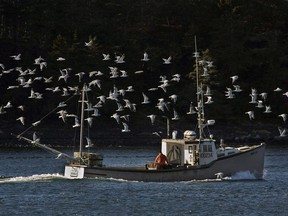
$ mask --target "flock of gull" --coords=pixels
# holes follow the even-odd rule
[[[167,96],[158,99],[157,103],[154,106],[158,113],[162,113],[162,118],[167,111],[172,113],[171,121],[181,119],[175,107],[178,98],[178,94],[169,94],[167,90],[171,85],[179,83],[181,79],[181,74],[174,74],[168,77],[168,75],[160,75],[157,85],[141,92],[142,98],[141,105],[133,102],[126,96],[135,91],[133,85],[129,85],[124,88],[118,89],[115,83],[107,95],[102,94],[102,81],[101,77],[108,76],[111,80],[122,79],[130,76],[132,74],[121,68],[125,61],[125,54],[115,55],[113,60],[111,54],[103,54],[103,57],[102,61],[107,62],[107,71],[94,70],[89,72],[84,72],[74,73],[71,68],[60,68],[59,72],[55,71],[55,75],[49,77],[45,75],[48,65],[44,58],[40,56],[34,59],[33,65],[33,69],[18,66],[21,61],[21,54],[9,56],[13,61],[17,62],[16,67],[10,68],[6,68],[4,64],[0,64],[0,79],[5,76],[9,76],[9,74],[17,74],[17,78],[12,85],[8,85],[7,91],[12,91],[16,89],[28,89],[29,95],[27,95],[28,100],[41,100],[47,94],[56,94],[63,99],[54,110],[65,124],[69,118],[74,118],[73,128],[80,127],[79,116],[73,113],[69,113],[66,108],[71,97],[80,93],[83,86],[83,91],[88,92],[97,92],[97,101],[93,105],[90,101],[86,101],[85,111],[90,114],[85,120],[91,128],[95,118],[101,116],[100,110],[107,102],[107,100],[114,101],[117,108],[110,118],[115,119],[116,123],[122,126],[121,132],[130,132],[129,125],[130,113],[136,112],[138,106],[145,106],[148,104],[153,104],[150,99],[150,95],[160,95],[159,91]],[[258,93],[256,89],[252,87],[250,95],[251,99],[250,104],[255,104],[255,109],[263,109],[263,113],[268,114],[272,112],[271,106],[267,104],[268,92]],[[26,126],[25,108],[27,104],[18,104],[11,99],[0,106],[0,117],[8,112],[9,109],[19,109],[22,114],[16,120]],[[234,99],[239,93],[243,91],[240,86],[236,84],[240,78],[236,75],[230,77],[232,86],[227,88],[225,92],[225,97],[229,100]],[[213,61],[198,60],[198,64],[202,72],[201,77],[209,76],[209,68],[213,67]],[[204,94],[206,100],[203,104],[209,104],[213,103],[212,94],[209,86],[205,86],[206,90]],[[201,105],[194,106],[190,100],[190,107],[186,114],[195,114]],[[45,93],[36,91],[34,85],[36,82],[45,85]],[[145,116],[150,120],[153,126],[158,115],[153,112]],[[252,121],[255,117],[255,111],[251,109],[245,113]],[[278,127],[280,137],[285,137],[287,132],[285,127]],[[275,88],[274,92],[281,94],[285,97],[288,97],[288,93],[279,88]],[[150,61],[148,53],[144,51],[143,58],[139,60],[144,63]],[[172,63],[172,56],[162,59],[164,65],[168,65]],[[278,115],[286,125],[287,117],[287,113],[282,113]],[[56,60],[61,67],[61,63],[67,60],[63,57],[58,57]],[[31,123],[30,127],[35,127],[41,123],[42,119]],[[72,86],[68,82],[73,79],[78,81],[78,85]],[[146,72],[142,70],[138,70],[132,73],[136,76]],[[89,41],[84,44],[87,48],[93,45],[93,41]],[[89,77],[87,85],[83,85],[85,77]],[[91,140],[87,137],[88,148],[91,144]],[[199,57],[199,53],[194,53],[194,57]],[[58,81],[59,86],[55,86]],[[191,98],[195,98],[192,94]]]

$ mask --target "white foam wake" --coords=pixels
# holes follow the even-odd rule
[[[45,181],[55,179],[64,179],[66,178],[62,175],[58,173],[54,173],[56,174],[41,174],[37,175],[27,176],[11,177],[0,179],[0,183],[18,182],[24,182],[41,181]]]
[[[256,180],[256,178],[254,174],[248,171],[240,171],[242,172],[238,172],[230,177],[224,177],[223,180]]]

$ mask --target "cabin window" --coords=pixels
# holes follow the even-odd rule
[[[188,149],[189,153],[192,154],[193,150],[193,146],[189,146]]]
[[[208,145],[208,150],[206,151],[211,152],[212,152],[212,146],[210,145]]]
[[[210,145],[203,145],[202,148],[203,152],[212,152],[212,146]]]
[[[207,149],[207,145],[203,145],[202,148],[203,152],[207,152],[208,148]]]

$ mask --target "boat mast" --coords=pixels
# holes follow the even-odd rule
[[[81,95],[81,117],[80,132],[80,141],[79,146],[80,144],[79,151],[80,157],[82,157],[83,142],[83,138],[84,122],[84,105],[85,99],[84,101],[85,94],[85,90],[84,90],[86,87],[84,83]]]
[[[197,93],[196,91],[197,97],[197,115],[199,134],[199,139],[200,141],[203,137],[202,132],[203,127],[202,124],[203,116],[202,118],[203,110],[203,101],[202,94],[203,96],[202,87],[202,83],[200,87],[199,84],[199,71],[198,60],[199,54],[197,50],[197,43],[196,36],[194,36],[195,46],[195,50],[194,54],[196,66],[196,83]]]

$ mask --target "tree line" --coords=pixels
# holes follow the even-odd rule
[[[127,68],[134,67],[145,51],[155,60],[143,69],[154,72],[151,76],[135,81],[137,85],[144,85],[165,72],[160,60],[164,57],[173,56],[173,63],[169,73],[181,73],[186,80],[184,84],[184,90],[178,91],[184,97],[191,88],[193,77],[188,75],[193,69],[194,35],[197,35],[199,52],[206,52],[214,62],[216,70],[213,80],[216,95],[224,92],[231,76],[236,74],[240,77],[243,88],[249,89],[252,84],[254,88],[270,89],[275,86],[287,87],[288,51],[288,13],[288,2],[283,0],[185,0],[121,0],[88,0],[84,1],[72,0],[24,0],[0,0],[0,62],[7,66],[11,65],[10,55],[22,53],[23,59],[22,65],[27,64],[40,55],[51,60],[49,68],[51,74],[55,73],[56,63],[51,61],[59,56],[64,56],[75,71],[87,70],[87,68],[100,67],[97,61],[101,61],[102,53],[124,53],[127,58]],[[93,39],[94,46],[88,50],[83,44]],[[2,84],[1,95],[5,96],[5,90]],[[220,107],[226,106],[223,102]],[[237,104],[233,108],[237,110]]]

